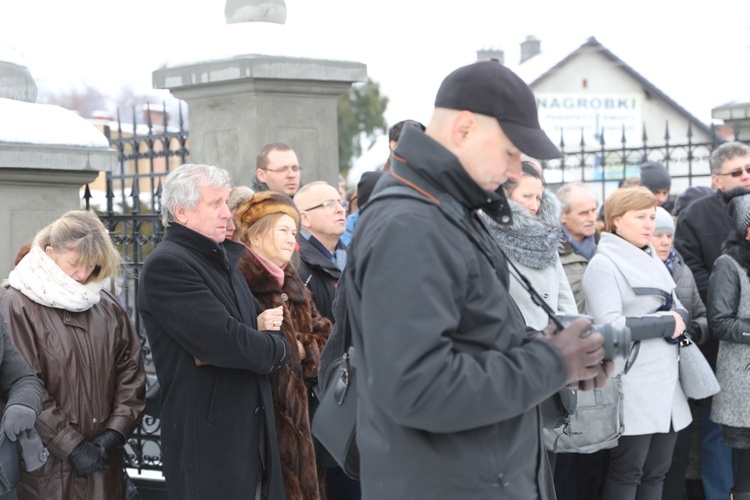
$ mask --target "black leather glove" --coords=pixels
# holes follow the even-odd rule
[[[0,426],[2,430],[11,441],[16,441],[17,435],[26,430],[32,429],[37,417],[36,412],[30,408],[19,404],[14,404],[6,407]]]
[[[88,441],[85,440],[78,444],[68,457],[73,466],[76,473],[80,476],[86,476],[103,469],[105,465],[105,463],[100,454],[99,447]]]
[[[92,442],[99,450],[100,455],[104,463],[108,461],[115,451],[125,444],[126,440],[124,436],[117,431],[110,429],[105,429],[102,433],[95,437]]]

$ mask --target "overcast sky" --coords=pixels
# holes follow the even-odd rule
[[[227,25],[224,21],[224,0],[129,0],[125,3],[96,0],[0,0],[0,44],[11,45],[22,54],[40,90],[53,92],[87,84],[116,96],[124,85],[144,93],[151,92],[151,72],[159,67],[248,53],[270,53],[358,61],[367,64],[369,75],[381,84],[381,91],[391,99],[386,115],[389,125],[407,117],[427,122],[438,85],[449,71],[475,60],[478,48],[504,49],[510,66],[519,58],[519,44],[530,34],[541,40],[542,51],[572,51],[592,36],[701,120],[709,124],[711,108],[733,100],[750,100],[748,81],[750,62],[750,0],[732,0],[707,3],[670,0],[593,1],[473,0],[448,1],[420,0],[286,0],[288,15],[286,26],[261,23]]]

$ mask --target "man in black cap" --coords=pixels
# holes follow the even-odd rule
[[[527,85],[515,74],[494,60],[461,67],[445,78],[436,96],[435,110],[424,133],[412,124],[405,127],[392,158],[391,170],[378,183],[360,217],[345,275],[347,308],[351,323],[358,392],[357,442],[360,452],[360,476],[363,498],[476,498],[539,499],[555,498],[542,441],[540,404],[567,385],[588,389],[606,382],[612,363],[603,363],[602,337],[598,332],[581,338],[591,323],[581,318],[554,335],[527,331],[521,314],[509,294],[507,264],[477,214],[480,209],[501,223],[511,222],[505,197],[495,191],[509,178],[520,178],[522,152],[540,160],[562,156],[539,126],[535,99]]]

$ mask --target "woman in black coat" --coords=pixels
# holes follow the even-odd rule
[[[708,314],[710,331],[719,341],[716,368],[716,375],[722,390],[713,397],[710,420],[723,425],[725,443],[735,449],[737,472],[733,489],[733,498],[737,500],[750,500],[750,411],[750,369],[750,334],[750,279],[750,192],[740,187],[726,193],[729,213],[734,221],[735,229],[724,243],[723,253],[716,261],[709,281],[708,298]]]

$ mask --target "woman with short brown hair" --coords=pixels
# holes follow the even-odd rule
[[[657,199],[645,186],[617,189],[605,202],[606,233],[602,234],[595,254],[589,263],[583,278],[583,286],[588,311],[596,324],[610,324],[617,329],[630,328],[632,340],[641,342],[638,355],[627,374],[622,375],[624,418],[624,434],[619,438],[618,445],[610,450],[610,462],[603,497],[612,500],[661,500],[663,483],[670,466],[677,433],[691,422],[691,413],[678,378],[678,337],[684,333],[689,317],[674,293],[676,286],[669,272],[657,255],[650,241],[654,233]],[[623,372],[625,360],[617,359],[614,374]]]

